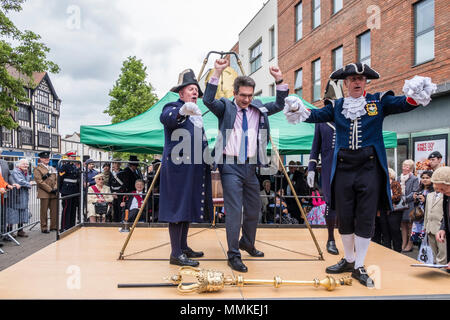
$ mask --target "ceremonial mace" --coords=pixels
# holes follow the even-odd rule
[[[321,250],[316,238],[308,221],[305,213],[302,207],[295,190],[280,156],[276,146],[273,142],[272,138],[269,134],[269,138],[273,149],[276,154],[278,161],[280,165],[292,192],[302,216],[309,231],[316,247],[319,253],[320,260],[324,260],[323,256],[323,252]],[[238,55],[234,52],[222,52],[212,51],[208,53],[208,54],[204,61],[204,62],[198,77],[199,79],[202,75],[203,70],[208,60],[210,54],[213,53],[219,54],[222,57],[227,54],[234,54],[243,75],[245,75],[242,65]],[[202,114],[202,117],[207,114],[209,110]],[[215,225],[215,214],[214,219],[213,225]]]
[[[329,291],[333,291],[335,288],[346,285],[352,286],[352,278],[341,278],[337,280],[331,276],[327,276],[320,281],[317,277],[311,281],[288,280],[284,280],[280,277],[276,276],[271,280],[244,279],[240,274],[237,278],[227,275],[220,271],[200,269],[188,266],[184,266],[179,269],[179,273],[169,278],[171,282],[165,283],[141,284],[118,284],[118,288],[159,287],[172,287],[176,286],[179,293],[186,294],[195,292],[199,293],[218,292],[226,286],[235,286],[240,287],[258,285],[272,285],[276,288],[283,286],[312,286],[316,288],[322,287]],[[183,276],[192,276],[196,278],[197,283],[183,283]]]

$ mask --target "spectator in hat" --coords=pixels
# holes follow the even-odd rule
[[[376,214],[379,209],[392,209],[392,205],[386,154],[382,133],[382,126],[385,117],[394,114],[412,111],[420,105],[427,106],[431,100],[432,93],[438,88],[428,77],[415,76],[412,80],[406,80],[403,88],[404,96],[395,96],[392,91],[379,92],[374,94],[366,93],[365,89],[368,79],[379,79],[379,74],[369,66],[360,62],[349,64],[333,72],[329,77],[334,80],[343,80],[348,92],[346,97],[325,101],[325,107],[318,109],[308,110],[299,98],[292,96],[286,98],[285,114],[288,122],[295,124],[304,121],[310,123],[318,123],[334,121],[336,130],[336,138],[330,179],[331,187],[331,208],[336,209],[341,237],[344,249],[344,257],[337,264],[327,267],[325,272],[335,274],[348,272],[363,285],[373,287],[374,283],[365,270],[364,263],[373,234]]]
[[[59,191],[64,198],[61,203],[62,207],[61,220],[61,231],[67,230],[76,225],[76,215],[80,197],[78,196],[66,197],[81,192],[80,187],[81,170],[80,169],[81,164],[76,161],[76,152],[71,151],[67,153],[66,152],[67,160],[62,162],[62,164],[58,170],[58,179]]]
[[[443,218],[441,224],[440,229],[436,235],[436,240],[440,243],[444,243],[446,240],[447,252],[447,272],[450,272],[450,167],[440,167],[433,173],[431,181],[433,183],[435,191],[441,193],[443,197],[443,212],[444,210]]]
[[[49,209],[50,211],[50,231],[56,231],[58,227],[57,224],[57,204],[58,200],[57,189],[57,178],[56,169],[49,165],[49,158],[50,152],[45,151],[38,154],[39,158],[39,164],[33,171],[38,190],[38,197],[40,200],[40,215],[41,233],[49,233],[47,223],[48,219],[47,215]]]
[[[433,151],[428,157],[430,170],[434,171],[438,168],[444,164],[441,163],[442,159],[442,154],[438,151]]]
[[[121,175],[124,187],[124,193],[130,193],[135,190],[135,184],[136,180],[140,179],[143,180],[143,176],[139,168],[138,169],[139,164],[139,160],[137,156],[135,155],[130,155],[129,160],[128,166],[124,169],[122,174]]]
[[[87,159],[85,163],[86,167],[85,180],[85,187],[87,187],[91,186],[95,184],[95,180],[94,177],[100,173],[96,170],[94,168],[95,165],[94,160],[90,159]]]
[[[116,158],[112,160],[112,168],[110,173],[109,184],[112,193],[124,193],[124,184],[121,176],[123,172],[121,166],[120,159]],[[113,201],[113,213],[112,222],[119,222],[123,219],[121,217],[122,211],[120,205],[122,201],[123,195],[113,195],[114,200]]]
[[[95,184],[88,188],[87,207],[87,216],[90,223],[99,222],[105,222],[106,215],[109,208],[113,201],[113,197],[114,196],[110,195],[111,191],[109,187],[104,184],[104,175],[100,173],[94,176]],[[103,204],[107,207],[105,212],[101,212],[101,209],[96,208],[96,203]]]

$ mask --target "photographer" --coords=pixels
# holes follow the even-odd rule
[[[413,194],[414,202],[414,209],[410,211],[410,216],[412,223],[411,241],[415,244],[420,245],[421,242],[425,235],[424,224],[424,216],[426,200],[428,194],[434,192],[433,185],[431,181],[432,171],[424,171],[420,176],[420,182],[419,191]]]

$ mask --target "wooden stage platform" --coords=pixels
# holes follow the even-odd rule
[[[366,269],[375,270],[376,289],[369,289],[354,281],[352,286],[341,287],[329,292],[322,288],[306,287],[288,287],[274,288],[270,286],[256,287],[227,287],[216,293],[182,295],[174,288],[117,288],[120,283],[160,283],[166,277],[177,273],[178,267],[168,264],[170,248],[167,228],[136,228],[125,252],[125,260],[117,260],[127,234],[119,232],[117,227],[83,227],[14,265],[0,272],[0,299],[240,299],[409,299],[450,299],[450,275],[441,270],[409,267],[417,261],[371,242],[366,261]],[[257,234],[257,248],[265,252],[265,258],[253,258],[243,251],[242,258],[250,270],[243,278],[254,279],[272,279],[276,274],[285,280],[310,280],[326,277],[325,268],[337,262],[341,257],[328,254],[325,249],[327,229],[313,229],[324,255],[325,261],[319,260],[317,251],[307,229],[301,228],[259,228]],[[238,275],[227,266],[226,257],[227,246],[225,228],[199,228],[191,227],[188,242],[193,249],[205,251],[205,257],[200,260],[200,268],[220,270],[227,274]],[[337,246],[342,251],[342,245],[338,235]]]

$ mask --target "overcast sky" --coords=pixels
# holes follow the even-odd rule
[[[10,17],[19,29],[32,31],[40,35],[43,41],[51,50],[48,58],[58,64],[61,69],[60,74],[49,74],[58,96],[62,99],[60,123],[60,132],[62,136],[78,131],[81,125],[110,124],[110,117],[103,113],[110,101],[109,92],[120,74],[122,63],[128,56],[134,56],[142,60],[147,69],[148,79],[155,89],[158,98],[162,98],[177,82],[179,73],[186,68],[192,68],[197,75],[208,51],[228,51],[238,40],[239,34],[267,0],[108,0],[28,0],[20,13],[11,13]],[[210,58],[210,63],[219,56],[213,54]]]

